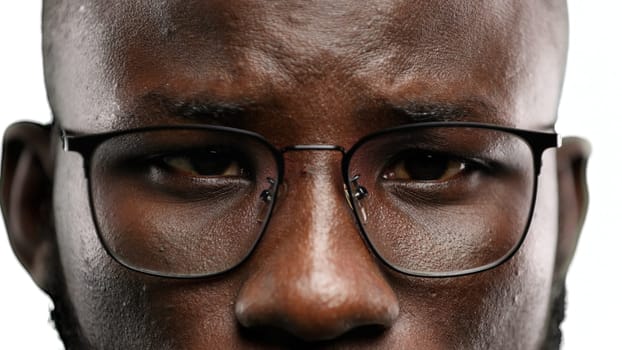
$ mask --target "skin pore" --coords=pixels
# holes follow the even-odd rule
[[[360,138],[378,130],[430,118],[481,122],[550,132],[556,119],[567,46],[566,10],[564,2],[535,0],[477,2],[439,1],[340,1],[245,2],[241,1],[93,1],[45,0],[44,5],[44,43],[46,82],[56,124],[77,133],[94,133],[153,125],[201,123],[231,126],[260,133],[278,147],[296,144],[338,144],[347,148]],[[217,277],[195,280],[174,280],[147,276],[123,268],[106,253],[98,239],[89,208],[88,191],[80,156],[62,151],[57,129],[18,124],[7,132],[3,172],[3,208],[13,248],[38,285],[53,297],[68,348],[135,349],[279,348],[301,345],[330,348],[487,349],[532,349],[555,346],[557,325],[563,312],[564,277],[575,246],[586,203],[583,173],[587,152],[578,141],[569,141],[559,151],[545,151],[534,216],[525,243],[510,261],[492,270],[459,278],[429,279],[404,276],[384,266],[364,244],[343,194],[339,154],[306,152],[285,155],[285,183],[265,234],[250,258],[235,270]],[[212,104],[234,106],[235,113],[213,113]]]

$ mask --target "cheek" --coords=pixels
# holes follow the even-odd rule
[[[535,212],[526,240],[514,257],[504,264],[490,271],[455,279],[406,279],[400,276],[391,276],[400,300],[401,316],[396,329],[401,329],[409,334],[443,341],[441,348],[495,348],[505,348],[510,344],[522,349],[536,348],[546,333],[550,292],[554,265],[557,230],[557,186],[552,152],[547,152],[539,184]]]
[[[132,314],[125,311],[132,308],[131,301],[135,298],[129,291],[134,283],[125,276],[107,255],[99,241],[92,221],[88,196],[87,183],[84,177],[81,159],[77,154],[60,152],[58,160],[54,190],[54,203],[55,219],[62,272],[65,278],[68,297],[74,308],[77,320],[88,340],[96,344],[107,337],[114,340],[122,335],[114,326],[129,320],[136,322],[141,313]]]
[[[529,255],[529,257],[525,257],[526,265],[530,270],[547,276],[552,274],[554,265],[557,240],[558,224],[559,217],[558,208],[558,190],[556,162],[555,153],[551,150],[544,152],[543,161],[543,165],[539,179],[538,188],[538,194],[534,210],[531,226],[524,244],[520,251],[522,255]]]
[[[91,215],[86,181],[83,174],[81,161],[78,155],[59,151],[54,192],[55,218],[62,272],[65,278],[68,297],[72,304],[78,322],[85,338],[97,348],[180,348],[179,340],[186,344],[207,340],[217,334],[233,334],[236,323],[232,306],[237,283],[235,278],[227,280],[193,281],[175,281],[149,277],[127,270],[109,257],[98,239]],[[198,336],[202,339],[192,339]]]
[[[539,180],[538,195],[529,232],[523,245],[516,256],[498,272],[497,277],[500,283],[485,301],[488,306],[484,315],[490,320],[489,328],[495,331],[490,334],[491,339],[514,339],[514,344],[523,344],[518,348],[535,349],[546,335],[556,249],[558,226],[558,204],[556,172],[554,153],[548,150],[543,160],[544,165]]]

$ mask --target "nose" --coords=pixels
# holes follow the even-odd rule
[[[286,332],[305,341],[317,341],[333,339],[365,326],[390,327],[398,316],[399,308],[396,296],[360,235],[344,195],[341,177],[336,166],[323,165],[324,159],[312,168],[288,168],[288,188],[286,198],[280,198],[263,238],[249,263],[249,276],[244,282],[237,299],[235,307],[236,317],[242,326],[250,328],[270,328]]]

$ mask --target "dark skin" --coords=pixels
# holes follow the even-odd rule
[[[75,132],[92,133],[143,126],[188,123],[221,124],[259,132],[276,146],[315,143],[349,146],[366,133],[423,119],[430,109],[443,120],[475,121],[550,132],[555,120],[566,58],[566,5],[539,1],[468,3],[457,1],[377,1],[361,6],[359,2],[286,2],[196,1],[166,1],[156,6],[147,1],[95,1],[83,6],[63,1],[46,1],[44,31],[48,93],[59,126]],[[13,248],[38,285],[52,295],[62,295],[68,300],[82,347],[190,349],[292,346],[301,342],[327,348],[494,349],[533,349],[541,347],[547,335],[551,302],[560,292],[577,240],[587,201],[583,172],[588,151],[583,141],[569,138],[559,150],[545,152],[534,217],[525,243],[510,261],[490,271],[459,278],[429,279],[404,276],[385,267],[364,244],[343,194],[339,154],[307,152],[286,155],[285,184],[265,235],[249,259],[237,269],[218,277],[187,281],[151,277],[127,270],[105,253],[93,227],[80,156],[60,150],[57,130],[17,123],[7,131],[3,168],[2,206]],[[189,113],[209,104],[241,106],[239,113],[221,115]],[[162,107],[164,101],[192,107],[175,111]]]

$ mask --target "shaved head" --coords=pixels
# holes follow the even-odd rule
[[[361,6],[353,6],[347,2],[283,2],[271,3],[204,1],[200,2],[168,1],[155,5],[150,1],[124,2],[46,0],[44,11],[44,41],[46,79],[55,114],[65,117],[75,113],[77,119],[94,114],[115,114],[127,107],[122,104],[108,106],[106,111],[90,110],[93,101],[76,101],[65,92],[62,96],[55,96],[56,87],[65,83],[74,90],[101,89],[93,98],[110,98],[131,88],[142,94],[165,89],[164,80],[171,90],[190,89],[190,79],[199,74],[205,77],[200,87],[195,83],[194,89],[207,90],[216,85],[239,91],[242,83],[248,91],[243,98],[261,99],[268,90],[293,88],[299,78],[309,85],[341,68],[355,85],[360,79],[373,79],[375,86],[364,89],[390,90],[395,96],[373,96],[377,98],[409,99],[412,94],[431,100],[461,99],[489,105],[498,112],[515,115],[521,112],[521,106],[538,104],[539,116],[516,115],[517,118],[531,118],[530,125],[542,124],[541,115],[555,116],[560,93],[567,51],[567,17],[565,1],[498,1],[466,6],[462,1],[378,1]],[[452,85],[483,83],[457,95]],[[530,88],[531,95],[509,96],[520,86]],[[121,96],[126,105],[138,96]],[[503,81],[503,89],[492,83]],[[490,65],[491,60],[500,61],[498,65]],[[101,118],[105,125],[112,118]],[[543,90],[552,96],[542,96]]]

